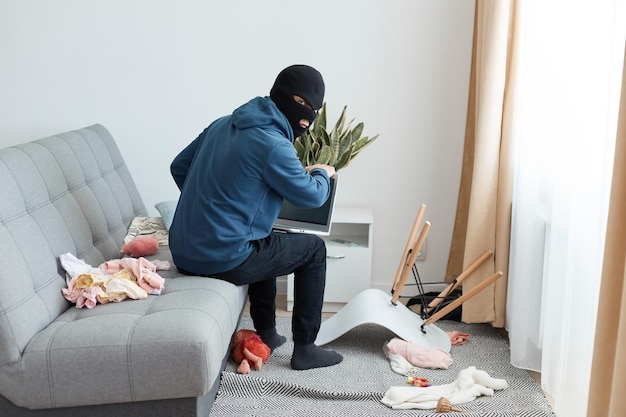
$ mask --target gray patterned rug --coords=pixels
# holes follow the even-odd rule
[[[236,373],[236,365],[231,359],[222,375],[222,381],[210,416],[325,416],[421,416],[436,415],[435,410],[397,410],[389,408],[379,401],[391,386],[407,386],[407,378],[392,371],[389,361],[381,348],[395,335],[382,326],[368,324],[357,327],[324,347],[340,352],[344,357],[343,362],[336,366],[304,371],[295,371],[289,366],[293,344],[290,338],[290,318],[278,318],[277,327],[280,333],[288,337],[288,342],[274,351],[261,370],[242,375]],[[510,364],[508,345],[496,330],[485,324],[466,324],[454,321],[439,321],[436,325],[445,331],[457,331],[471,335],[467,344],[452,347],[451,353],[454,363],[448,370],[422,369],[416,376],[427,378],[434,385],[448,384],[456,380],[460,371],[470,366],[486,371],[491,377],[505,379],[510,387],[501,391],[496,391],[493,397],[482,396],[471,402],[455,406],[468,412],[447,415],[504,417],[513,416],[538,417],[551,417],[555,416],[541,389],[526,371],[514,367]],[[249,317],[243,317],[239,327],[249,329],[253,328]]]

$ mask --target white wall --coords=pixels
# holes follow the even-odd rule
[[[342,172],[342,188],[338,199],[340,206],[371,207],[375,216],[374,239],[373,285],[388,290],[419,205],[428,204],[426,219],[431,221],[426,260],[419,264],[422,280],[441,281],[445,271],[458,190],[465,125],[474,5],[474,0],[321,0],[314,2],[286,0],[193,1],[116,0],[96,1],[72,0],[0,0],[0,143],[2,147],[97,123],[105,125],[117,140],[150,212],[155,215],[154,202],[177,198],[177,190],[169,174],[169,165],[174,156],[215,118],[226,114],[255,95],[267,95],[277,73],[288,64],[305,63],[318,68],[326,79],[329,120],[334,121],[346,103],[349,116],[365,123],[365,134],[381,133],[379,139]]]

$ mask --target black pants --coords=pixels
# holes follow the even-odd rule
[[[258,332],[275,327],[276,319],[275,311],[276,285],[276,277],[294,273],[294,305],[292,323],[293,341],[299,344],[312,344],[317,336],[321,322],[321,317],[326,275],[326,249],[324,241],[316,235],[289,233],[272,233],[266,238],[255,242],[255,250],[245,262],[229,271],[210,276],[225,280],[236,285],[249,285],[248,294],[250,302],[250,312],[255,328]]]

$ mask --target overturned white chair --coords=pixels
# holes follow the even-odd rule
[[[427,347],[436,347],[449,352],[451,347],[450,336],[433,324],[502,276],[501,272],[496,273],[442,308],[438,309],[442,301],[488,258],[492,255],[492,251],[486,251],[467,268],[422,310],[422,316],[411,310],[398,300],[420,252],[431,224],[427,220],[420,229],[426,206],[422,204],[417,215],[398,268],[391,291],[392,297],[381,290],[372,288],[362,291],[351,299],[342,309],[322,323],[315,344],[322,345],[329,343],[356,327],[365,324],[376,324],[385,327],[404,340]]]

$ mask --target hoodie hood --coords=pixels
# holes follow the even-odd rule
[[[288,139],[292,144],[295,140],[293,132],[287,119],[274,103],[270,97],[256,97],[238,108],[232,113],[232,124],[239,129],[245,129],[256,128],[266,130],[271,130],[279,132]]]

